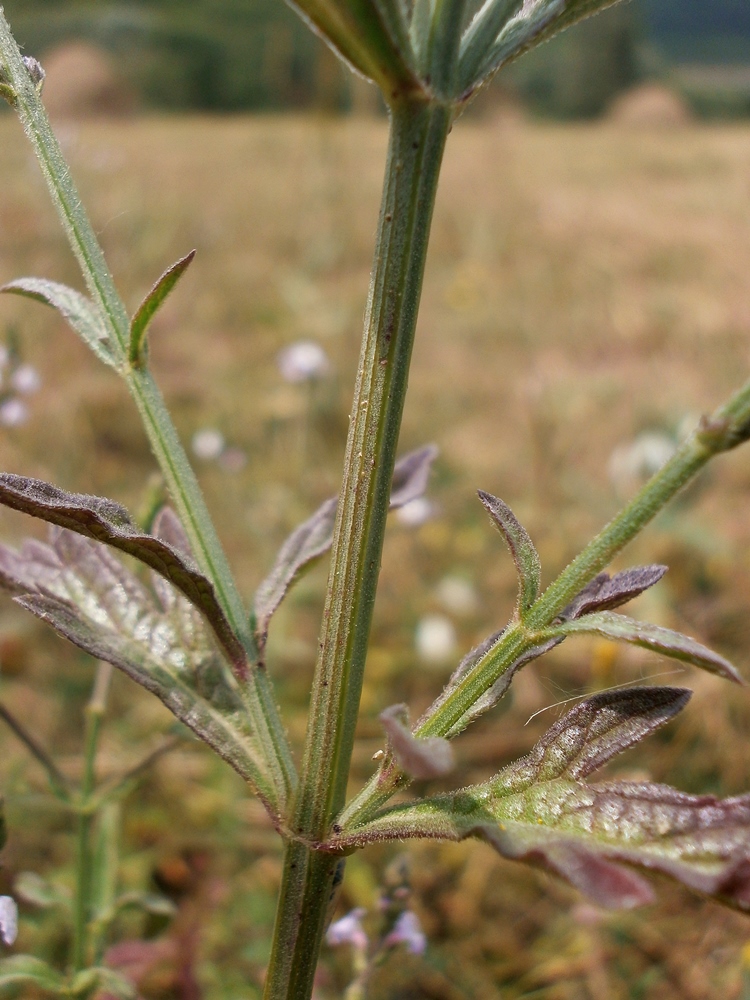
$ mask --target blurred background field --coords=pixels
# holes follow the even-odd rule
[[[506,621],[516,584],[510,559],[473,493],[481,487],[509,501],[538,546],[548,582],[695,422],[747,377],[750,362],[750,130],[745,122],[705,124],[674,113],[651,124],[636,115],[565,124],[533,119],[505,98],[458,122],[451,137],[436,215],[402,440],[403,451],[432,440],[441,448],[425,507],[389,525],[354,768],[354,784],[367,778],[382,737],[376,714],[392,702],[407,701],[414,717],[434,696],[464,651]],[[151,115],[92,121],[59,116],[60,135],[121,291],[132,308],[166,266],[195,246],[197,260],[153,327],[152,363],[196,464],[233,566],[249,598],[288,532],[336,489],[368,278],[387,129],[379,116],[336,117],[320,110],[302,115]],[[662,882],[657,905],[624,915],[598,912],[553,878],[501,861],[483,844],[406,847],[417,911],[430,940],[425,957],[397,956],[375,977],[372,1000],[492,1000],[496,998],[742,998],[750,995],[747,919]],[[179,908],[174,922],[123,916],[113,941],[148,941],[111,954],[111,960],[139,967],[145,1000],[248,1000],[259,997],[280,869],[280,848],[260,809],[230,769],[190,741],[159,761],[124,805],[122,883],[134,889],[161,889]],[[0,399],[0,467],[117,499],[138,514],[159,488],[148,447],[126,393],[51,312],[10,298],[0,303],[0,334],[9,352]],[[451,785],[481,779],[529,748],[561,711],[536,712],[569,698],[642,678],[689,685],[696,694],[682,718],[610,767],[610,774],[653,777],[692,792],[732,794],[750,789],[749,694],[691,670],[664,677],[665,662],[606,644],[572,640],[523,672],[504,711],[494,711],[456,742],[460,768]],[[750,455],[741,450],[720,460],[630,548],[621,565],[662,560],[671,571],[632,611],[712,644],[750,676]],[[5,601],[0,612],[0,696],[72,776],[81,771],[81,716],[92,678],[92,662]],[[0,117],[0,281],[32,274],[80,284],[30,151],[14,119]],[[10,832],[0,871],[0,890],[9,893],[22,870],[71,885],[74,848],[71,821],[50,802],[40,770],[6,729],[0,771]],[[269,656],[296,747],[302,740],[325,577],[322,567],[298,584],[274,620]],[[104,777],[138,761],[171,726],[171,718],[154,699],[117,676],[100,761]],[[379,889],[399,851],[378,847],[350,859],[340,909],[366,906],[375,922]],[[19,949],[64,961],[68,931],[60,911],[23,902]],[[327,360],[316,378],[295,383],[284,377],[278,354],[301,340],[319,345]],[[338,998],[348,978],[344,949],[324,954],[319,1000]],[[39,530],[28,519],[2,511],[0,531],[7,540]]]

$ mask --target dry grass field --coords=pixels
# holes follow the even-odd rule
[[[458,123],[450,140],[435,221],[403,435],[404,450],[432,440],[441,448],[430,491],[434,517],[416,528],[394,520],[387,539],[355,768],[357,781],[366,777],[381,739],[376,713],[395,701],[409,701],[414,715],[433,696],[463,650],[505,622],[516,588],[511,561],[473,494],[479,486],[509,501],[536,541],[548,581],[635,488],[641,465],[750,375],[750,127],[617,128],[613,125],[559,126],[503,121]],[[163,268],[195,246],[198,258],[151,331],[153,365],[186,442],[200,429],[218,429],[228,444],[223,461],[197,460],[199,473],[242,588],[250,595],[288,531],[336,488],[369,271],[386,137],[382,121],[272,118],[181,118],[64,126],[63,142],[123,295],[133,308]],[[663,882],[656,906],[624,914],[596,911],[558,881],[497,859],[486,845],[409,846],[413,899],[431,943],[424,958],[399,957],[377,973],[370,1000],[579,1000],[708,1000],[750,997],[750,921]],[[132,888],[159,886],[178,903],[178,917],[166,931],[137,917],[123,918],[117,937],[160,941],[141,988],[145,1000],[248,1000],[259,997],[280,864],[279,847],[238,779],[200,747],[189,743],[161,761],[123,806],[122,881]],[[0,429],[0,468],[52,480],[66,488],[113,496],[138,513],[155,487],[153,462],[125,392],[47,309],[9,297],[0,301],[0,330],[42,377],[24,424]],[[750,676],[750,450],[722,457],[627,553],[627,562],[664,561],[672,571],[633,611],[713,644]],[[613,766],[610,773],[649,775],[691,791],[731,794],[750,789],[750,693],[688,670],[665,679],[695,687],[685,715]],[[666,671],[663,660],[573,639],[521,675],[510,707],[493,713],[457,741],[461,783],[483,777],[529,747],[559,712],[532,713],[569,697]],[[0,610],[1,697],[73,775],[80,769],[81,714],[93,670],[90,662],[4,601]],[[0,282],[31,273],[80,284],[28,147],[11,115],[0,117]],[[70,820],[44,794],[43,775],[5,729],[0,770],[10,832],[0,871],[0,891],[9,891],[20,871],[34,871],[70,886],[73,852]],[[298,585],[275,620],[270,653],[294,741],[301,742],[325,576],[322,568]],[[124,678],[116,679],[100,765],[104,776],[138,759],[172,723],[163,708]],[[341,907],[376,907],[378,887],[397,852],[381,847],[350,859]],[[63,962],[68,933],[62,912],[23,905],[19,947]],[[279,374],[277,352],[301,338],[323,346],[332,370],[315,385],[288,385]],[[417,623],[434,612],[449,617],[459,637],[455,655],[443,663],[420,664],[413,642]],[[328,951],[320,975],[319,1000],[338,998],[348,979],[347,955]],[[0,531],[6,539],[39,530],[24,517],[0,513]]]

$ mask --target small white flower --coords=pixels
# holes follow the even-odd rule
[[[15,941],[17,936],[18,910],[16,903],[12,897],[4,895],[0,897],[0,937],[7,946],[11,946]]]
[[[402,524],[408,527],[418,527],[430,520],[434,514],[434,506],[426,497],[418,497],[411,500],[396,510],[395,515],[398,521]]]
[[[659,471],[673,455],[676,449],[676,442],[664,432],[652,432],[640,433],[635,439],[614,449],[609,459],[608,468],[610,480],[618,491],[625,493],[631,492],[652,475]]]
[[[349,944],[361,951],[365,951],[368,946],[368,939],[360,921],[366,912],[364,908],[359,907],[351,911],[343,917],[329,926],[326,936],[326,940],[329,946],[335,947],[344,944]]]
[[[455,629],[451,621],[443,615],[433,614],[422,617],[417,625],[415,637],[415,646],[420,659],[428,665],[440,666],[450,659],[454,654],[457,644],[457,638]]]
[[[388,946],[395,946],[399,944],[404,944],[409,952],[416,955],[423,955],[426,949],[427,941],[417,916],[414,912],[407,910],[400,914],[392,930],[385,939],[384,944]]]
[[[277,358],[279,369],[284,380],[291,383],[299,383],[320,378],[330,370],[330,363],[324,350],[320,345],[312,341],[299,341],[289,346],[280,352]]]
[[[205,428],[196,432],[193,436],[191,444],[193,452],[199,459],[207,461],[218,459],[224,450],[225,444],[224,436],[217,429],[209,428]]]
[[[0,424],[6,427],[16,427],[22,425],[28,419],[29,413],[26,404],[16,398],[9,398],[0,405]]]
[[[16,391],[22,394],[31,394],[37,391],[41,385],[41,379],[36,369],[31,364],[23,364],[14,371],[11,377],[11,382]]]
[[[459,616],[466,616],[474,614],[477,610],[478,604],[478,598],[475,589],[469,581],[457,576],[446,576],[439,582],[436,593],[437,598],[445,610]]]

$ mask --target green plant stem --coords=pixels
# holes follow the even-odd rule
[[[57,767],[47,752],[4,705],[0,703],[0,716],[45,770],[52,791],[61,801],[70,802],[70,786],[68,780]]]
[[[288,844],[274,941],[265,994],[266,1000],[306,1000],[310,993],[337,861],[314,851],[313,845],[325,838],[332,818],[341,808],[345,795],[382,548],[382,544],[431,221],[443,151],[452,118],[451,108],[414,98],[393,105],[389,149],[375,255],[333,543],[327,595],[314,682],[305,754],[292,827],[299,840]]]
[[[119,374],[123,377],[140,413],[148,438],[201,570],[210,578],[226,616],[242,641],[251,660],[255,658],[255,646],[244,605],[198,483],[154,379],[148,370],[131,367],[128,358],[129,322],[127,311],[115,286],[104,257],[42,103],[0,8],[0,69],[15,95],[14,107],[35,152],[53,200],[90,293],[106,325]],[[263,668],[251,671],[242,691],[276,791],[275,808],[281,813],[296,784],[296,775],[290,749],[268,676]]]
[[[746,441],[750,432],[750,385],[749,381],[709,418],[704,420],[663,467],[578,555],[523,616],[523,622],[510,625],[497,643],[457,685],[440,696],[415,731],[416,736],[445,736],[476,701],[518,658],[540,641],[541,636],[565,607],[671,500],[715,456]],[[410,781],[388,755],[377,772],[337,819],[338,826],[351,828],[366,820]]]
[[[73,967],[76,973],[89,965],[89,932],[92,910],[93,874],[94,861],[92,841],[92,831],[95,819],[95,811],[92,805],[96,782],[96,756],[101,725],[106,709],[107,698],[113,669],[111,665],[102,661],[98,664],[91,697],[85,711],[85,731],[84,764],[78,808],[78,835],[76,865],[76,889],[74,906]]]

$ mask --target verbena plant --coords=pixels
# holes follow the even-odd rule
[[[543,592],[538,555],[527,533],[501,499],[480,492],[480,500],[510,549],[518,574],[518,596],[511,621],[466,655],[437,699],[413,726],[402,704],[381,713],[387,743],[373,777],[349,803],[345,798],[387,511],[423,492],[434,450],[428,447],[395,461],[432,213],[443,152],[452,123],[477,89],[505,63],[582,17],[609,5],[609,0],[489,0],[480,8],[460,0],[298,0],[301,13],[350,65],[380,86],[390,114],[390,138],[376,248],[340,492],[290,536],[248,610],[238,590],[204,501],[149,367],[148,329],[155,312],[190,263],[188,256],[166,271],[131,318],[118,294],[40,100],[44,70],[32,59],[22,57],[0,12],[0,88],[26,128],[83,275],[88,295],[38,277],[11,281],[3,289],[55,306],[101,360],[124,380],[135,402],[177,511],[163,511],[147,534],[112,500],[76,494],[18,475],[0,474],[0,502],[53,524],[49,543],[25,542],[20,550],[1,549],[0,579],[20,604],[92,655],[115,665],[149,690],[243,777],[263,803],[285,845],[285,862],[265,991],[266,1000],[308,999],[332,899],[347,855],[372,843],[413,838],[483,839],[503,855],[552,870],[603,906],[632,906],[652,899],[650,883],[636,869],[660,872],[735,907],[750,909],[750,795],[721,800],[684,794],[663,785],[620,781],[587,784],[588,775],[676,715],[691,693],[671,687],[639,687],[596,694],[563,716],[527,755],[479,786],[388,804],[414,780],[449,774],[453,762],[449,741],[502,699],[519,669],[574,634],[593,635],[637,645],[740,682],[733,665],[692,638],[630,618],[614,610],[659,581],[664,566],[637,567],[609,576],[604,568],[710,459],[750,437],[750,383],[700,424],[662,469]],[[266,637],[274,612],[299,576],[330,549],[330,569],[302,763],[297,770],[266,661]],[[77,941],[67,979],[20,955],[0,965],[0,983],[34,982],[61,995],[90,996],[99,988],[127,997],[130,986],[98,968],[97,916],[86,851],[79,858]],[[131,555],[152,570],[150,587],[122,565],[116,551]]]

